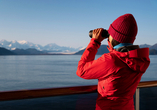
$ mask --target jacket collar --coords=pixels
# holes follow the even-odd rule
[[[109,52],[113,52],[117,54],[118,56],[122,57],[126,57],[127,56],[131,58],[134,58],[132,57],[136,58],[140,57],[147,58],[149,57],[149,48],[139,48],[139,46],[137,45],[128,46],[124,46],[117,49],[121,50],[122,51],[117,51],[119,50],[115,49],[112,47],[110,42],[108,40],[108,46],[107,47],[109,51]],[[124,52],[120,49],[124,49],[124,47],[128,49],[129,50],[125,52],[124,50]]]
[[[121,52],[127,52],[132,50],[139,49],[139,46],[137,45],[131,45],[127,46],[123,46],[116,49],[114,50]]]
[[[130,46],[134,44],[131,43],[121,43],[117,45],[112,48],[116,49],[126,46]]]

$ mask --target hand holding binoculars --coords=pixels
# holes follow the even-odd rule
[[[101,36],[104,38],[108,38],[109,36],[109,34],[107,30],[105,28],[102,32]],[[92,38],[93,32],[93,30],[90,30],[89,33],[89,37]]]

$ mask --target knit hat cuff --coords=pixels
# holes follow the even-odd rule
[[[119,32],[115,29],[114,28],[112,25],[113,24],[111,24],[108,30],[108,32],[113,38],[114,39],[119,42],[122,43],[133,43],[135,39],[135,37],[131,37],[123,34]]]

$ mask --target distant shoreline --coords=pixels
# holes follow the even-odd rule
[[[77,52],[56,52],[44,51],[40,51],[33,48],[25,49],[27,50],[22,49],[10,50],[0,47],[0,55],[82,55],[85,50],[86,49],[81,50]],[[107,50],[106,45],[102,45],[98,50],[97,55],[103,55],[105,53],[109,53],[108,48]],[[155,49],[149,49],[149,55],[157,55],[157,50]]]

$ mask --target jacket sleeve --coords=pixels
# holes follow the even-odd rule
[[[78,65],[76,73],[79,77],[86,79],[98,79],[105,76],[104,72],[105,73],[109,70],[104,68],[106,64],[104,59],[100,57],[99,59],[95,60],[94,61],[95,57],[95,56],[99,47],[101,46],[93,40],[96,40],[92,38],[86,49],[83,54],[79,62],[78,61]]]

